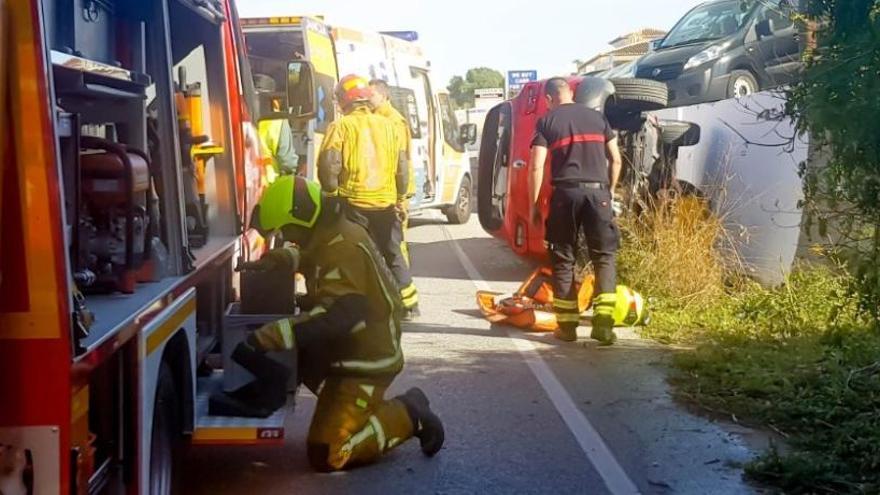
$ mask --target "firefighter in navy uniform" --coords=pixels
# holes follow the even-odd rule
[[[546,158],[550,153],[553,192],[546,224],[546,240],[549,247],[554,272],[554,308],[560,328],[555,332],[556,337],[565,341],[574,341],[580,320],[575,275],[578,233],[584,231],[596,281],[591,337],[606,345],[613,344],[616,339],[613,329],[616,300],[616,252],[619,246],[619,232],[613,217],[613,193],[620,175],[621,159],[616,136],[602,113],[574,103],[572,91],[566,79],[554,78],[546,83],[546,94],[550,112],[538,122],[532,144],[530,201],[533,223],[540,222],[541,216],[537,202],[543,181]]]
[[[336,98],[345,116],[330,124],[322,144],[318,165],[318,173],[322,188],[329,194],[344,198],[367,220],[370,234],[378,246],[397,282],[405,310],[404,318],[409,319],[418,316],[418,294],[411,275],[409,265],[403,250],[403,223],[398,207],[410,191],[410,181],[406,143],[392,120],[374,113],[370,103],[372,91],[367,80],[354,74],[341,78],[336,90]]]
[[[436,454],[444,442],[444,432],[442,422],[430,409],[427,396],[417,387],[389,401],[384,398],[385,391],[403,367],[400,319],[401,303],[392,278],[359,216],[343,200],[323,197],[319,184],[297,176],[283,176],[267,188],[253,214],[253,226],[264,236],[279,232],[283,239],[298,246],[272,250],[256,262],[245,264],[244,269],[295,271],[298,264],[306,276],[311,304],[304,305],[305,312],[300,316],[275,322],[260,328],[247,339],[247,344],[259,351],[297,351],[302,382],[318,395],[318,402],[308,435],[308,457],[314,468],[320,471],[334,471],[373,462],[414,435],[420,439],[422,451],[429,456]]]

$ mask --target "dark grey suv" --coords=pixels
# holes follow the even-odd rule
[[[801,69],[802,34],[792,18],[795,0],[717,0],[699,5],[686,14],[663,39],[655,44],[655,49],[637,62],[636,77],[664,81],[669,88],[669,106],[682,106],[743,96],[762,90],[791,83]]]

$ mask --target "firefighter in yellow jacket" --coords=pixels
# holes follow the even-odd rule
[[[319,156],[318,173],[323,190],[329,194],[345,198],[367,221],[370,232],[396,280],[405,310],[404,318],[408,319],[418,315],[418,296],[406,258],[401,248],[403,241],[403,227],[398,205],[404,202],[410,188],[410,179],[406,144],[390,120],[374,113],[370,104],[371,90],[367,81],[359,76],[350,75],[341,79],[336,89],[336,98],[345,116],[329,125]]]
[[[266,175],[266,183],[272,183],[281,175],[296,174],[298,166],[298,159],[293,142],[293,135],[289,121],[285,118],[262,118],[258,124],[258,131]],[[276,84],[273,78],[264,74],[255,74],[254,80],[261,104],[261,112],[269,116],[274,113],[282,112],[280,95],[276,92]]]
[[[304,304],[304,315],[263,326],[247,339],[248,344],[259,351],[293,350],[298,354],[303,383],[318,394],[318,402],[308,435],[308,457],[314,468],[320,471],[334,471],[372,462],[415,435],[420,439],[422,451],[429,456],[435,455],[443,445],[444,431],[440,419],[431,411],[427,397],[418,387],[388,401],[384,397],[385,392],[404,364],[400,342],[400,301],[392,277],[376,249],[360,216],[353,213],[345,202],[335,198],[324,198],[318,184],[300,177],[284,176],[266,189],[253,215],[253,226],[264,235],[280,233],[284,240],[299,246],[273,250],[245,268],[254,269],[295,271],[300,264],[309,284],[310,303]]]
[[[416,184],[414,167],[411,157],[411,132],[409,122],[392,106],[390,98],[390,87],[386,81],[379,79],[369,81],[372,92],[370,100],[374,113],[387,118],[393,123],[399,139],[403,140],[409,178],[409,186],[404,197],[398,199],[397,210],[402,222],[403,240],[401,250],[407,263],[411,266],[411,261],[407,243],[408,215],[409,203],[415,195],[416,189]],[[415,286],[413,284],[409,291],[413,295],[417,294]],[[411,294],[401,293],[404,298]]]

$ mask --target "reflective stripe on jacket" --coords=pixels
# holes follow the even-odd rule
[[[370,209],[386,208],[396,204],[398,197],[396,178],[402,148],[393,125],[389,125],[388,119],[374,113],[368,107],[361,107],[329,125],[322,146],[321,155],[330,150],[336,150],[341,156],[341,170],[338,176],[338,195],[347,199],[355,206]]]

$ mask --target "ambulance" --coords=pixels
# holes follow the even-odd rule
[[[354,73],[370,79],[384,79],[391,88],[392,105],[409,121],[413,141],[410,158],[415,168],[416,193],[410,206],[412,211],[440,209],[451,223],[465,223],[469,219],[473,204],[473,179],[467,147],[477,139],[477,127],[472,124],[459,125],[448,93],[441,91],[433,79],[430,62],[417,42],[418,34],[413,32],[377,33],[327,25],[321,17],[270,17],[242,19],[249,57],[254,73],[271,76],[281,86],[287,84],[290,93],[302,95],[299,101],[289,102],[293,108],[291,126],[302,173],[311,178],[316,178],[317,155],[327,126],[339,115],[333,97],[334,86],[341,76]]]

